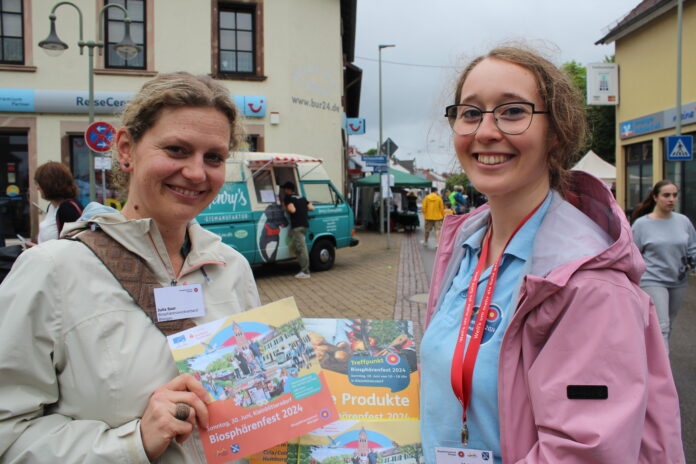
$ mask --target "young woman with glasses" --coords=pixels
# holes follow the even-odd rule
[[[644,266],[632,240],[629,224],[605,184],[588,174],[569,170],[581,148],[586,127],[581,99],[567,77],[551,63],[530,50],[504,46],[474,60],[465,70],[456,85],[454,103],[446,108],[446,116],[452,128],[454,145],[459,162],[476,189],[488,197],[488,204],[467,215],[446,217],[435,264],[428,303],[427,326],[421,345],[422,386],[421,397],[422,442],[427,463],[446,462],[447,453],[475,453],[496,463],[684,462],[677,395],[653,305],[638,285]]]

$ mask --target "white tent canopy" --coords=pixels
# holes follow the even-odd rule
[[[573,170],[579,170],[587,172],[599,178],[609,185],[616,181],[616,167],[601,158],[591,150],[584,155],[572,169]]]

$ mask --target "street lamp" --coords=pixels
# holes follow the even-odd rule
[[[99,10],[99,21],[96,41],[83,41],[83,20],[82,13],[79,7],[70,1],[61,1],[53,7],[49,16],[50,24],[50,31],[48,37],[37,44],[51,56],[57,56],[70,47],[58,37],[55,25],[56,17],[55,12],[61,5],[70,5],[77,10],[79,18],[79,39],[78,44],[81,56],[84,51],[84,46],[88,48],[89,65],[88,70],[89,88],[88,105],[90,126],[94,121],[94,48],[98,48],[100,56],[103,52],[104,44],[102,40],[102,33],[104,17],[104,13],[107,9],[112,7],[122,10],[124,14],[125,29],[124,38],[114,48],[117,54],[125,59],[132,59],[139,53],[140,49],[131,38],[130,31],[130,19],[126,10],[123,6],[116,4],[107,4]],[[91,149],[88,163],[89,173],[90,201],[95,201],[95,186],[94,153]]]
[[[395,47],[395,44],[378,44],[379,60],[379,70],[378,72],[379,78],[379,131],[378,154],[382,154],[383,133],[382,130],[382,59],[382,49]],[[384,233],[384,187],[383,174],[380,177],[380,233]],[[390,248],[389,230],[387,230],[387,248]],[[387,179],[389,175],[389,159],[387,159]],[[387,216],[389,216],[389,211],[387,211]]]

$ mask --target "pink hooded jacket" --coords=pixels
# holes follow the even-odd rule
[[[641,256],[633,243],[629,224],[607,187],[599,180],[583,172],[574,171],[565,200],[556,192],[538,232],[519,292],[516,311],[503,338],[499,360],[499,404],[502,459],[504,463],[552,463],[557,464],[618,463],[685,464],[682,442],[678,398],[653,303],[638,285],[645,267]],[[446,217],[435,262],[428,303],[427,323],[439,306],[459,267],[463,240],[489,220],[488,207],[484,206],[467,215]],[[567,386],[607,386],[608,399],[568,399]],[[588,228],[587,216],[595,223]]]

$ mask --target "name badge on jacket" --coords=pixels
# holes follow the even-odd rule
[[[168,287],[156,288],[154,290],[155,303],[158,322],[170,321],[180,319],[201,317],[205,315],[205,308],[201,284],[192,284],[190,285],[180,285]]]

